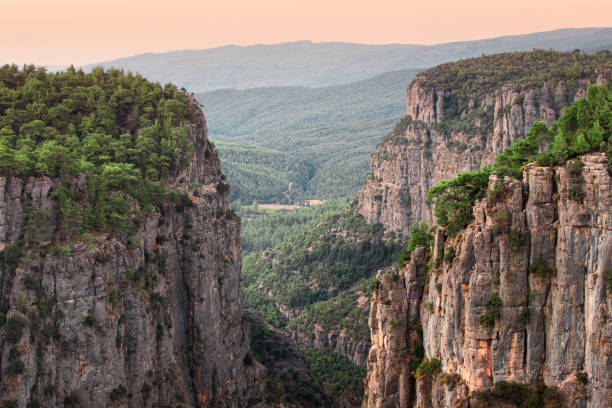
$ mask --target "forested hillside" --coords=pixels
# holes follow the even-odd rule
[[[245,256],[253,252],[260,253],[275,247],[299,235],[312,229],[332,215],[340,214],[348,207],[349,198],[339,198],[328,201],[323,204],[303,207],[296,210],[270,210],[254,206],[242,206],[237,209],[237,215],[242,219],[242,231],[241,231],[243,254]]]
[[[274,198],[278,200],[301,198],[330,198],[356,194],[363,183],[367,169],[369,157],[381,135],[386,133],[404,112],[405,87],[418,71],[406,70],[384,74],[367,80],[345,85],[321,88],[288,87],[251,89],[243,91],[221,90],[195,95],[206,110],[211,137],[219,141],[229,141],[287,153],[290,165],[285,166],[286,156],[276,156],[277,163],[268,161],[273,157],[265,157],[260,150],[241,150],[234,144],[217,144],[218,151],[227,172],[228,182],[237,189],[232,189],[232,199],[249,205],[254,200],[261,202]],[[261,193],[244,187],[253,186],[252,174],[258,179],[272,182]],[[243,152],[238,156],[236,150]]]
[[[310,174],[308,165],[302,161],[296,161],[290,154],[276,150],[259,147],[252,145],[244,145],[236,143],[216,141],[215,146],[222,161],[222,167],[225,175],[231,186],[232,207],[237,208],[242,204],[250,204],[254,202],[265,203],[291,203],[301,199],[304,195],[305,188]]]
[[[393,264],[402,245],[392,235],[385,235],[381,224],[367,225],[359,214],[355,214],[352,206],[347,208],[344,200],[337,200],[318,206],[305,208],[283,214],[263,216],[252,209],[242,209],[241,213],[245,223],[245,238],[243,246],[252,252],[246,252],[243,261],[243,294],[245,305],[259,311],[268,323],[287,330],[302,344],[310,345],[344,354],[357,364],[364,363],[369,344],[366,314],[371,278],[379,268]],[[249,232],[255,228],[262,228],[262,239]],[[271,239],[267,231],[281,231]]]

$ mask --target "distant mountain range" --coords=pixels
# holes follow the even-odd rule
[[[604,28],[572,28],[522,35],[509,36],[473,41],[454,42],[428,46],[412,44],[371,45],[339,42],[317,43],[306,41],[268,45],[238,46],[231,45],[211,49],[174,51],[160,54],[150,53],[83,66],[88,70],[95,66],[114,67],[137,72],[152,80],[164,83],[172,82],[191,91],[200,92],[224,88],[242,89],[273,86],[327,86],[352,82],[372,77],[381,73],[403,69],[427,68],[442,63],[459,59],[506,51],[530,50],[536,48],[564,50],[581,49],[591,51],[612,48],[612,27]]]

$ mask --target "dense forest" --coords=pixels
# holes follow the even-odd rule
[[[251,318],[251,349],[253,356],[267,368],[267,376],[266,399],[268,403],[283,403],[303,407],[317,407],[321,406],[332,407],[347,406],[341,402],[347,401],[348,406],[358,406],[363,396],[363,379],[365,375],[365,368],[356,366],[345,357],[326,350],[320,350],[309,347],[299,347],[283,332],[262,322]],[[248,355],[247,362],[251,361]]]
[[[381,265],[390,264],[396,258],[399,246],[392,238],[386,237],[381,224],[367,225],[362,216],[353,212],[352,208],[345,212],[332,216],[312,229],[296,236],[262,255],[252,254],[245,256],[243,264],[243,275],[244,285],[248,288],[265,287],[273,293],[276,301],[292,308],[297,308],[326,299],[351,286],[360,279],[370,276]],[[318,282],[316,286],[311,285],[313,281]]]
[[[53,192],[59,204],[61,234],[67,238],[89,230],[108,230],[124,232],[131,228],[135,214],[124,194],[134,197],[145,211],[162,199],[165,192],[163,178],[176,174],[187,165],[194,147],[183,125],[192,118],[193,109],[187,96],[170,83],[164,87],[138,75],[126,74],[120,70],[96,68],[89,74],[72,68],[60,73],[47,73],[44,68],[26,66],[21,69],[14,65],[6,65],[0,68],[0,172],[4,175],[23,178],[47,176],[65,181]],[[85,174],[88,188],[86,193],[73,186],[69,178],[79,173]]]
[[[231,186],[231,197],[232,207],[236,208],[243,204],[251,205],[255,202],[262,203],[279,203],[283,204],[297,202],[303,197],[310,173],[307,164],[294,159],[290,154],[276,150],[263,148],[255,146],[220,141],[216,141],[215,146],[222,163],[223,171]]]
[[[345,210],[349,203],[349,198],[339,198],[317,205],[307,206],[294,210],[271,210],[259,207],[255,205],[238,207],[237,214],[242,219],[242,227],[241,231],[243,254],[248,255],[252,252],[261,253],[310,230],[332,215],[339,214]]]
[[[389,130],[405,110],[405,87],[419,70],[404,70],[388,73],[366,80],[342,85],[319,88],[292,87],[260,88],[241,90],[219,90],[195,95],[206,113],[210,137],[216,141],[220,157],[232,188],[232,200],[239,200],[244,204],[251,204],[254,199],[260,202],[282,202],[292,182],[290,199],[300,198],[299,191],[308,199],[333,198],[356,194],[362,186],[368,169],[369,158],[382,134]],[[286,156],[277,155],[278,164],[268,163],[272,186],[260,195],[249,187],[254,184],[248,179],[254,171],[256,178],[263,180],[260,170],[265,158],[271,151],[287,153],[291,165],[285,167]],[[225,150],[237,151],[236,145],[221,145],[219,140],[268,149],[266,153],[255,149],[254,155],[233,155]],[[283,186],[279,185],[281,180],[288,183]]]
[[[243,296],[245,306],[255,308],[271,325],[312,336],[312,327],[317,324],[330,331],[344,330],[354,339],[367,342],[369,335],[366,313],[359,308],[358,297],[368,297],[374,274],[380,268],[394,263],[403,244],[385,233],[381,224],[367,225],[361,215],[354,213],[352,206],[346,207],[347,199],[342,199],[285,213],[263,214],[252,207],[240,209],[244,221]],[[281,313],[281,306],[293,311],[293,317],[289,318]],[[265,232],[261,236],[254,232],[260,228]]]

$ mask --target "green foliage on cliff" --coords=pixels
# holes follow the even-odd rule
[[[416,247],[421,246],[428,248],[433,241],[433,237],[427,224],[424,220],[420,225],[415,223],[412,227],[410,236],[409,241],[407,247],[402,249],[399,253],[398,258],[398,266],[403,267],[405,263],[410,259],[410,256]]]
[[[518,408],[549,408],[562,406],[563,401],[561,395],[555,387],[548,387],[542,383],[531,385],[501,381],[496,383],[492,389],[475,392],[473,396],[476,408],[491,408],[511,404]]]
[[[417,78],[424,86],[442,90],[462,93],[477,92],[481,94],[485,94],[499,88],[500,84],[515,83],[524,88],[539,86],[543,83],[549,81],[556,82],[562,80],[570,81],[582,78],[585,74],[596,72],[604,68],[609,68],[612,61],[612,53],[608,51],[602,51],[595,54],[587,54],[579,51],[565,52],[549,50],[536,49],[528,52],[519,52],[501,53],[465,59],[439,65],[423,72]]]
[[[434,358],[428,359],[424,358],[416,370],[414,374],[417,379],[431,379],[436,373],[440,371],[441,367],[441,363],[438,359]]]
[[[438,225],[444,225],[449,236],[453,236],[468,224],[471,218],[472,208],[475,201],[484,197],[486,192],[490,171],[489,167],[478,171],[460,173],[456,178],[448,180],[444,180],[429,190],[428,195],[429,200],[435,199],[434,213],[436,217]]]
[[[511,146],[498,155],[493,166],[472,172],[461,173],[454,179],[444,180],[429,190],[428,194],[429,200],[435,199],[434,211],[439,225],[445,226],[447,232],[451,237],[467,226],[471,218],[472,207],[475,201],[485,197],[490,173],[495,171],[499,177],[508,176],[516,178],[522,177],[522,167],[531,162],[546,166],[561,165],[582,154],[595,151],[612,152],[612,86],[607,85],[593,85],[588,89],[587,98],[579,99],[566,109],[559,119],[548,128],[544,123],[536,122],[525,138],[516,140]],[[569,186],[568,193],[571,199],[580,199],[579,182]],[[580,177],[579,164],[568,164],[569,176]]]
[[[578,87],[577,81],[584,78],[594,78],[602,69],[611,67],[612,61],[612,53],[604,50],[593,55],[577,51],[571,52],[562,52],[550,50],[534,50],[530,52],[520,52],[502,53],[466,59],[455,62],[439,65],[420,74],[417,78],[424,88],[444,92],[444,111],[446,131],[452,130],[463,119],[474,119],[462,117],[462,112],[470,111],[469,105],[484,95],[499,89],[501,85],[508,85],[517,90],[534,88],[539,89],[545,81],[553,85],[563,80],[570,91]],[[488,114],[492,122],[492,109],[477,112],[479,107],[474,110],[476,115],[486,119]],[[552,100],[552,106],[562,107],[562,100]],[[514,101],[515,105],[521,101]]]
[[[129,227],[132,212],[124,194],[132,196],[145,208],[159,201],[164,192],[163,177],[175,175],[188,164],[193,150],[193,141],[189,140],[184,124],[192,118],[193,109],[187,96],[170,84],[163,87],[140,76],[112,69],[105,71],[98,67],[89,74],[71,68],[61,73],[46,73],[44,69],[26,65],[21,69],[14,65],[0,66],[0,175],[24,178],[47,176],[65,181],[54,193],[59,205],[62,233],[66,237],[73,236],[83,230],[111,230],[123,232]],[[85,174],[87,182],[86,192],[77,187],[70,177],[80,173]]]
[[[485,312],[478,317],[478,321],[481,325],[486,326],[494,326],[496,320],[498,320],[501,315],[501,311],[502,303],[501,298],[497,294],[493,294],[480,305],[485,308]]]

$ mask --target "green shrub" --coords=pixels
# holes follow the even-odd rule
[[[499,200],[504,197],[505,191],[505,186],[503,182],[499,180],[495,183],[493,189],[487,191],[487,199],[492,202],[494,202]]]
[[[19,406],[18,401],[14,399],[9,399],[11,400],[4,400],[2,404],[2,408],[18,408]]]
[[[530,385],[501,381],[496,383],[492,389],[475,392],[474,397],[476,401],[475,408],[492,408],[511,404],[518,408],[550,408],[562,406],[561,398],[555,387],[547,387],[542,383]]]
[[[83,322],[87,327],[91,327],[95,326],[96,322],[96,320],[94,316],[90,314],[86,316]]]
[[[109,292],[109,301],[112,303],[116,303],[118,299],[119,295],[118,289],[115,287],[113,287]]]
[[[433,375],[440,371],[441,366],[441,362],[435,358],[429,359],[425,358],[418,367],[415,373],[416,379],[432,379]]]
[[[29,290],[33,290],[38,292],[40,289],[40,284],[38,280],[38,279],[31,275],[24,275],[22,279],[25,288]]]
[[[22,253],[22,247],[18,244],[14,244],[5,247],[0,253],[0,257],[6,265],[13,269],[17,266],[20,260]]]
[[[24,363],[20,360],[17,360],[10,362],[8,366],[6,371],[7,375],[18,375],[23,373],[25,369]]]
[[[451,263],[454,259],[456,255],[455,248],[453,247],[449,247],[444,249],[444,261],[448,263]]]
[[[486,326],[494,326],[496,320],[500,317],[501,313],[501,309],[502,303],[500,298],[497,294],[493,294],[486,300],[480,305],[486,308],[485,313],[479,316],[478,320],[481,325]]]
[[[576,374],[576,378],[579,383],[585,386],[586,385],[588,384],[589,378],[587,373],[583,371],[581,372],[577,372]]]
[[[451,373],[453,374],[446,374],[442,377],[441,382],[442,384],[449,385],[454,385],[458,383],[461,379],[460,375],[456,373]]]
[[[59,258],[65,258],[70,256],[72,251],[70,247],[61,246],[57,246],[56,249],[56,253]]]
[[[533,274],[540,279],[549,276],[552,272],[552,268],[548,266],[546,260],[540,257],[531,265],[530,265],[528,269],[529,273]]]
[[[110,255],[108,252],[101,250],[97,250],[94,255],[94,261],[99,264],[103,264],[109,261],[110,259]]]
[[[379,289],[381,285],[381,282],[377,279],[376,279],[370,284],[369,291],[372,292]]]
[[[607,269],[605,272],[605,282],[607,289],[607,291],[612,291],[612,269]]]
[[[8,320],[6,326],[6,332],[5,337],[8,342],[13,344],[17,344],[21,339],[23,335],[23,330],[28,324],[26,319],[22,317],[17,315],[12,315]]]
[[[403,267],[404,265],[410,258],[411,253],[419,246],[422,246],[428,249],[433,240],[433,235],[429,232],[429,228],[425,220],[420,224],[416,223],[412,225],[411,232],[407,247],[400,250],[398,257],[398,266]]]
[[[520,313],[519,317],[519,321],[520,320],[523,322],[529,322],[532,311],[532,308],[528,306]]]
[[[524,232],[520,230],[515,229],[511,229],[508,235],[510,247],[512,251],[517,252],[524,248],[529,244],[530,236],[529,232]]]
[[[400,324],[399,320],[391,319],[387,321],[391,326],[395,327],[399,327],[400,325]]]

